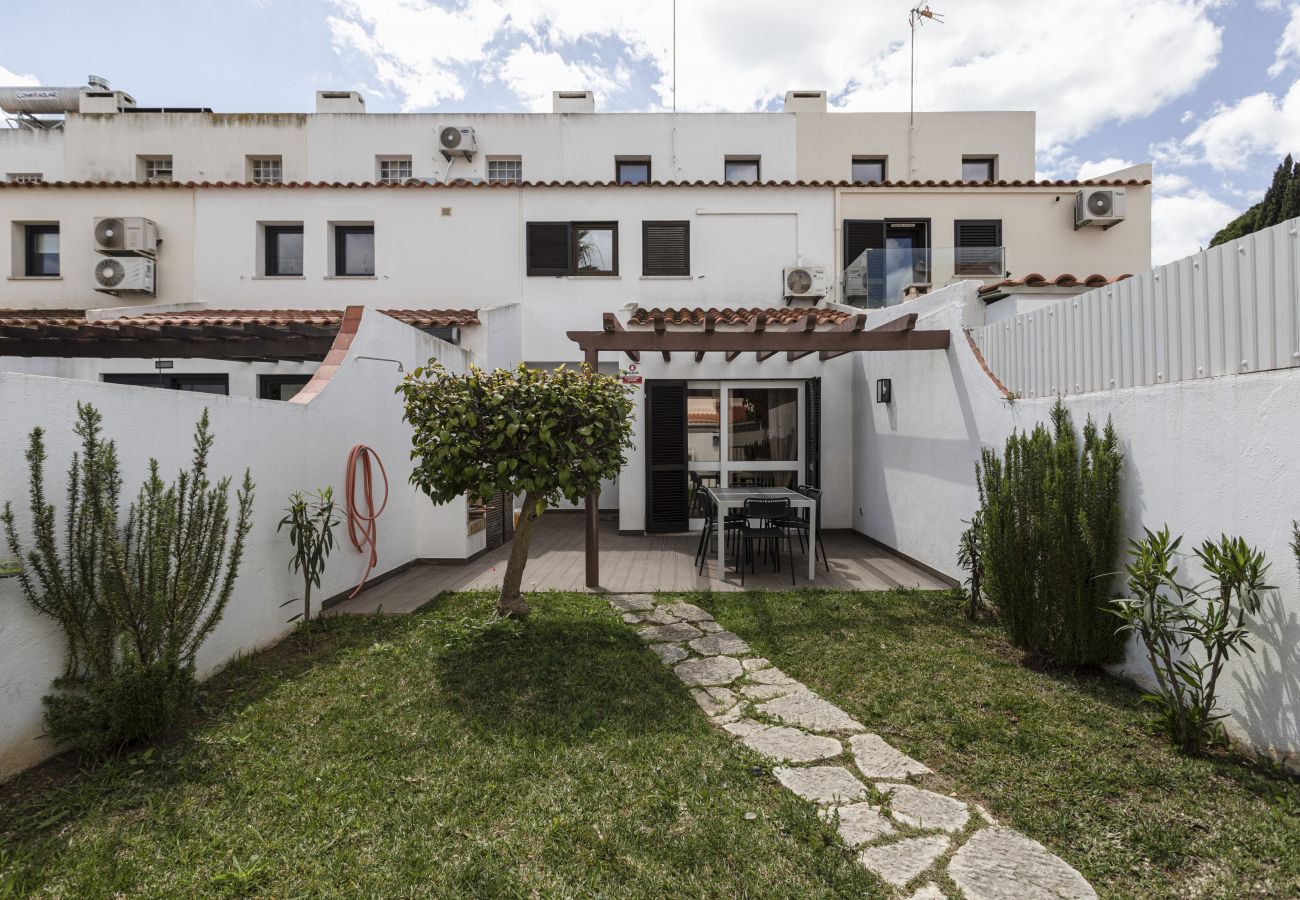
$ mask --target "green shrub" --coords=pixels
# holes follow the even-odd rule
[[[1124,638],[1117,634],[1108,607],[1119,552],[1121,455],[1111,423],[1100,433],[1090,417],[1084,427],[1081,448],[1068,412],[1059,399],[1051,411],[1052,431],[1040,423],[1028,434],[1017,432],[1008,438],[1002,457],[986,447],[977,468],[984,592],[1017,646],[1069,666],[1095,665],[1115,660],[1123,648]]]
[[[1184,753],[1197,754],[1209,744],[1225,740],[1219,721],[1227,715],[1217,709],[1217,682],[1230,655],[1252,649],[1244,615],[1258,613],[1263,593],[1271,589],[1264,581],[1269,566],[1263,553],[1247,546],[1243,538],[1223,536],[1216,542],[1207,540],[1193,552],[1209,579],[1200,585],[1189,586],[1178,582],[1178,553],[1182,538],[1171,538],[1167,526],[1156,533],[1147,530],[1143,541],[1129,541],[1131,560],[1126,566],[1131,597],[1114,599],[1114,611],[1124,623],[1119,632],[1136,634],[1142,638],[1157,685],[1157,692],[1144,695],[1144,700],[1157,706],[1169,739]]]
[[[237,495],[238,510],[232,530],[229,501],[230,478],[209,483],[206,462],[213,441],[206,409],[195,430],[193,463],[169,485],[161,481],[157,460],[150,460],[148,477],[128,510],[124,525],[119,520],[120,477],[115,444],[102,438],[102,417],[92,405],[79,403],[75,432],[82,443],[70,466],[61,537],[56,507],[45,498],[44,471],[47,457],[42,428],[32,430],[26,455],[29,468],[32,548],[24,554],[9,502],[0,515],[11,552],[24,560],[19,582],[29,604],[58,623],[68,641],[65,670],[46,699],[46,723],[52,738],[99,754],[130,742],[150,738],[175,726],[193,701],[195,655],[220,620],[232,592],[250,522],[253,488],[248,472]]]

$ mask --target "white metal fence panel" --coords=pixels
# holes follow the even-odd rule
[[[1294,219],[1130,278],[973,330],[973,336],[990,369],[1015,395],[1028,397],[1090,392],[1300,366],[1300,219]]]

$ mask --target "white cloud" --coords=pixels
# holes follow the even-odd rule
[[[946,23],[926,25],[917,36],[917,108],[922,109],[1036,109],[1042,147],[1076,139],[1112,122],[1142,117],[1189,91],[1218,64],[1221,31],[1206,14],[1216,0],[1064,0],[1051,4],[1028,0],[972,0],[948,11]],[[378,80],[409,110],[463,97],[475,79],[530,47],[536,55],[516,58],[515,69],[541,79],[561,74],[547,55],[554,54],[596,82],[622,84],[620,69],[646,65],[653,71],[651,87],[665,107],[671,102],[672,34],[670,9],[665,0],[627,0],[599,5],[568,0],[472,0],[449,9],[402,0],[331,0],[338,13],[329,19],[336,47],[371,58]],[[910,49],[906,19],[892,6],[837,0],[791,6],[786,0],[751,0],[742,7],[722,0],[678,4],[677,53],[678,108],[690,110],[763,108],[792,88],[826,88],[848,109],[907,109]],[[517,79],[504,80],[525,104],[562,86]],[[592,48],[612,42],[619,52],[595,58]]]
[[[39,80],[33,75],[15,73],[3,66],[0,66],[0,85],[7,86],[18,86],[35,85],[39,84]]]
[[[612,78],[599,68],[579,63],[566,62],[557,52],[541,52],[524,43],[509,53],[500,67],[498,77],[534,112],[545,112],[551,109],[551,90],[576,90],[589,89],[606,96],[621,89],[620,82]]]
[[[1296,80],[1282,99],[1265,91],[1242,98],[1230,105],[1220,105],[1178,145],[1160,145],[1171,152],[1169,157],[1172,161],[1179,153],[1192,154],[1219,170],[1239,170],[1247,167],[1253,154],[1262,153],[1277,157],[1300,149],[1300,80]]]
[[[1132,161],[1116,158],[1108,158],[1098,161],[1086,161],[1079,164],[1076,175],[1078,179],[1084,180],[1110,174],[1134,165]]]
[[[1206,246],[1215,233],[1239,214],[1240,210],[1199,189],[1193,189],[1183,193],[1167,196],[1156,191],[1152,203],[1152,265],[1161,265],[1194,253]]]
[[[1285,28],[1276,48],[1274,61],[1268,70],[1268,76],[1277,78],[1290,64],[1300,64],[1300,3],[1291,7],[1289,22]]]

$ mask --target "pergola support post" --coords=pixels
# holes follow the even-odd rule
[[[599,568],[599,536],[598,532],[599,490],[586,495],[584,506],[585,528],[585,552],[586,586],[590,589],[598,588],[600,583]],[[597,371],[599,352],[596,348],[586,348],[585,359],[593,374]]]

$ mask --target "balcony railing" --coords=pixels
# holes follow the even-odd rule
[[[1005,249],[1000,247],[917,248],[904,247],[866,250],[850,263],[841,275],[841,295],[846,303],[871,308],[881,308],[901,303],[910,290],[927,291],[931,286],[961,279],[991,279],[1003,277],[1005,270]]]

